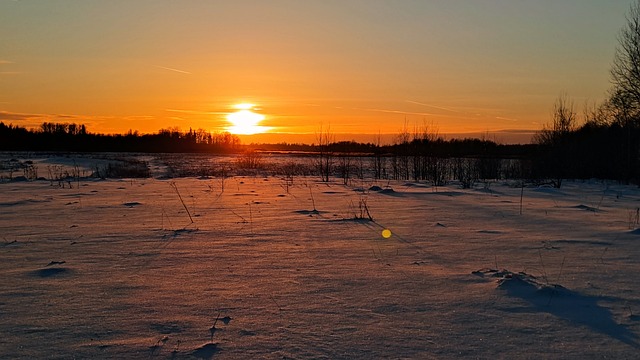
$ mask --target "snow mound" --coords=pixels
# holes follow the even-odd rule
[[[535,311],[548,313],[577,326],[585,326],[596,332],[609,336],[635,348],[640,348],[637,335],[625,326],[617,322],[616,318],[610,309],[599,304],[603,301],[610,301],[616,297],[608,296],[594,296],[571,290],[557,284],[552,284],[547,281],[541,282],[535,276],[522,272],[515,273],[508,270],[499,270],[485,268],[471,273],[483,277],[487,276],[497,278],[497,290],[502,291],[508,296],[523,300],[529,307],[528,311]],[[509,308],[504,311],[511,311]]]
[[[485,234],[501,234],[504,232],[497,230],[479,230],[478,233]]]
[[[497,287],[504,290],[513,295],[517,295],[524,298],[527,295],[535,296],[542,295],[550,296],[567,295],[571,295],[570,291],[560,285],[556,284],[540,283],[535,276],[523,272],[517,273],[511,273],[509,272],[499,279]]]
[[[294,212],[300,214],[305,215],[318,215],[322,213],[322,212],[315,209],[311,210],[298,210]]]
[[[571,293],[560,285],[539,282],[535,276],[522,272],[515,273],[505,269],[500,270],[490,269],[481,269],[472,273],[481,276],[488,276],[498,278],[497,283],[497,288],[500,289],[505,290],[511,294],[520,296],[541,294],[557,294],[560,292]]]
[[[29,180],[24,176],[18,176],[12,179],[11,180],[11,181],[16,182],[28,182]]]
[[[69,273],[70,273],[70,269],[66,267],[49,267],[41,269],[32,272],[32,275],[42,278],[47,278],[61,276],[65,275]]]
[[[586,211],[595,212],[603,212],[600,209],[589,206],[583,204],[579,204],[581,205],[573,206],[573,208]]]
[[[22,200],[19,200],[6,202],[2,202],[0,203],[0,207],[8,207],[15,206],[32,204],[36,204],[45,202],[49,202],[52,200],[48,199],[39,200],[37,199],[26,199]]]
[[[218,345],[215,343],[208,343],[199,347],[192,352],[191,355],[199,359],[211,359],[219,350]]]
[[[381,194],[395,194],[396,192],[390,187],[383,188],[379,186],[375,185],[373,186],[371,186],[368,190],[372,192],[377,192]]]

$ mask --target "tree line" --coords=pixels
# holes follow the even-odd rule
[[[9,151],[62,151],[85,152],[147,152],[154,153],[165,152],[169,153],[182,152],[201,152],[224,153],[236,151],[240,145],[240,139],[236,136],[227,132],[214,133],[201,129],[183,132],[176,128],[162,129],[153,134],[141,134],[136,131],[130,131],[124,134],[102,134],[89,132],[84,124],[44,122],[38,129],[30,129],[0,122],[0,150]]]
[[[317,174],[326,182],[332,177],[344,178],[345,183],[354,177],[384,179],[424,181],[440,186],[457,179],[466,188],[477,182],[492,179],[524,179],[540,182],[548,182],[560,188],[563,179],[599,178],[635,182],[640,178],[638,171],[640,150],[640,122],[620,122],[616,116],[604,121],[602,116],[587,121],[580,127],[575,126],[577,116],[569,99],[562,96],[554,107],[554,120],[551,125],[539,132],[531,144],[501,144],[485,139],[445,139],[425,130],[413,133],[399,132],[395,143],[383,145],[378,141],[366,143],[351,141],[334,141],[331,132],[325,132],[315,144],[278,144],[242,145],[238,137],[228,133],[213,133],[201,130],[183,132],[177,129],[163,129],[153,134],[142,134],[133,131],[112,135],[90,133],[85,125],[52,123],[44,123],[36,130],[0,123],[0,151],[135,152],[161,153],[241,153],[251,151],[273,152],[280,151],[308,154],[314,161]]]

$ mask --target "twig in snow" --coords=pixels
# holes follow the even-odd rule
[[[183,199],[174,181],[169,185],[174,189],[180,200],[190,219],[192,225],[194,222],[192,216]]]
[[[213,340],[213,337],[216,331],[217,330],[216,325],[220,317],[221,313],[222,312],[218,312],[218,314],[213,324],[210,328],[209,330],[210,332],[210,341],[212,344]]]

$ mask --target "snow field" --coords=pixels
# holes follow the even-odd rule
[[[137,358],[172,359],[320,358],[333,359],[400,358],[404,359],[489,358],[636,358],[640,347],[639,234],[635,231],[640,192],[636,187],[594,182],[566,182],[562,189],[525,187],[520,215],[520,188],[506,182],[464,191],[457,185],[436,188],[416,183],[359,181],[345,187],[338,181],[323,184],[313,177],[296,177],[287,192],[284,180],[277,177],[200,178],[85,181],[70,189],[53,186],[47,181],[0,183],[0,272],[4,281],[0,291],[0,355],[10,359]],[[374,221],[357,218],[363,198]],[[393,233],[388,239],[382,236],[384,228]]]

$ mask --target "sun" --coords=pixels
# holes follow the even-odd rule
[[[240,135],[252,135],[266,132],[271,128],[259,125],[259,123],[265,119],[265,116],[252,111],[257,107],[253,104],[243,103],[232,106],[239,111],[236,111],[227,115],[227,121],[231,124],[225,129],[233,134]]]

